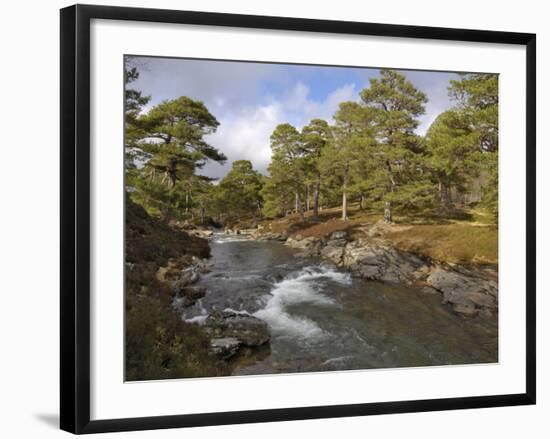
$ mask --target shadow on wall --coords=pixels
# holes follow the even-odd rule
[[[41,422],[51,428],[58,429],[59,429],[59,415],[57,414],[34,414],[34,417]]]

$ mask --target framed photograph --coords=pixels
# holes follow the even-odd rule
[[[76,5],[61,10],[61,428],[73,434],[535,404],[535,38],[534,34],[165,10]]]

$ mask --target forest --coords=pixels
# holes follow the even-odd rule
[[[202,101],[184,95],[149,106],[152,97],[133,87],[141,72],[128,58],[125,70],[126,324],[126,378],[131,380],[319,370],[494,361],[498,348],[496,335],[498,242],[498,75],[481,73],[461,74],[447,85],[453,107],[439,114],[422,136],[416,132],[429,98],[400,71],[382,68],[353,101],[341,102],[331,120],[314,118],[302,127],[280,122],[270,135],[271,159],[266,173],[258,171],[250,160],[233,160],[229,172],[219,180],[205,175],[204,168],[209,163],[225,164],[229,157],[208,142],[221,124]],[[410,330],[404,314],[420,322],[413,347],[402,345],[391,360],[382,356],[389,343],[402,343],[403,335],[388,340],[388,333]],[[336,345],[329,341],[312,349],[309,339],[328,332],[321,326],[334,321],[332,336],[339,338],[339,358],[349,358],[348,364],[331,363]],[[380,339],[376,352],[349,342],[348,325],[356,325],[372,340]],[[316,323],[311,316],[319,297],[312,293],[342,297],[340,307],[325,310]],[[437,325],[450,328],[432,348],[446,351],[422,353],[433,336],[433,319],[442,319]],[[224,232],[234,234],[246,229],[251,240],[234,242],[211,238]],[[489,320],[470,326],[459,318],[479,316]],[[376,293],[393,296],[395,303],[377,302]],[[442,303],[450,308],[444,313],[433,310]],[[365,307],[371,310],[358,318],[356,311]],[[265,238],[280,241],[276,244],[261,243]],[[305,258],[288,263],[293,255]],[[244,272],[250,282],[240,283]],[[301,314],[294,318],[288,307]],[[327,296],[325,305],[336,300]],[[251,265],[262,265],[249,273]],[[276,357],[286,351],[289,358]],[[377,323],[381,330],[371,332]]]
[[[493,74],[463,74],[459,80],[452,80],[447,88],[455,107],[440,114],[422,136],[414,133],[424,112],[427,96],[415,87],[404,75],[394,70],[380,70],[380,77],[370,80],[370,86],[360,92],[358,101],[341,102],[332,122],[316,118],[300,129],[288,123],[279,124],[271,135],[272,159],[266,176],[254,169],[250,161],[235,160],[228,174],[218,182],[200,174],[201,168],[209,161],[224,163],[227,157],[207,142],[206,138],[218,128],[219,122],[203,103],[186,96],[164,101],[143,113],[142,108],[151,98],[130,87],[139,74],[136,67],[126,69],[126,186],[133,201],[144,207],[149,214],[167,221],[186,220],[204,225],[208,219],[220,225],[247,219],[256,224],[261,218],[278,218],[292,213],[317,219],[320,209],[339,206],[342,220],[347,221],[350,203],[357,203],[359,208],[382,214],[385,221],[391,223],[395,212],[437,211],[442,217],[456,213],[457,206],[476,203],[491,213],[496,221],[498,214],[498,76]]]

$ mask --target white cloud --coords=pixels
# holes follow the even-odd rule
[[[291,110],[297,110],[301,111],[305,107],[311,103],[308,100],[308,96],[310,91],[308,86],[301,82],[297,82],[287,93],[284,99],[284,103],[287,108]]]
[[[333,116],[338,109],[340,103],[347,101],[355,101],[359,99],[355,84],[347,84],[331,92],[323,102],[318,104],[316,108],[312,108],[312,112],[308,115],[309,119],[316,118],[321,118],[331,122]]]
[[[162,100],[184,95],[203,101],[220,122],[220,126],[215,134],[208,137],[209,141],[228,156],[228,161],[223,167],[216,163],[208,163],[202,172],[212,177],[223,177],[229,170],[234,160],[245,159],[250,160],[255,168],[265,173],[271,157],[269,137],[278,123],[288,122],[300,129],[316,117],[331,122],[340,102],[359,100],[358,92],[367,84],[360,82],[366,78],[349,79],[349,83],[336,88],[323,98],[319,98],[317,90],[310,89],[309,79],[313,78],[312,74],[318,75],[320,71],[308,71],[303,67],[295,68],[287,65],[161,58],[141,58],[135,61],[140,71],[140,78],[131,86],[153,96],[146,110]],[[423,134],[438,114],[449,106],[446,89],[449,79],[457,76],[450,73],[438,73],[407,71],[406,75],[421,89],[427,93],[430,99],[417,132]],[[369,77],[377,72],[365,70]]]
[[[209,142],[229,157],[227,163],[223,166],[211,162],[203,169],[202,173],[212,177],[222,177],[230,170],[232,161],[244,159],[251,161],[255,169],[265,174],[271,159],[270,135],[278,124],[287,122],[293,123],[299,130],[313,118],[322,118],[330,121],[340,102],[356,99],[355,84],[349,84],[334,90],[322,101],[316,101],[309,98],[309,89],[305,84],[297,82],[281,100],[272,99],[265,105],[249,105],[234,109],[219,116],[220,126],[215,134],[208,137]]]
[[[183,95],[204,101],[211,110],[215,111],[217,106],[239,105],[244,102],[255,101],[259,85],[262,80],[278,81],[283,79],[284,75],[276,65],[264,64],[256,64],[176,58],[155,58],[141,57],[134,61],[140,72],[139,78],[131,87],[141,90],[146,94],[151,94],[152,100],[150,104],[155,105],[165,99],[171,99]]]
[[[250,106],[234,110],[237,112],[225,118],[220,118],[220,126],[215,134],[209,136],[207,140],[214,146],[223,152],[228,158],[227,164],[222,167],[217,164],[208,164],[202,173],[211,176],[222,177],[229,171],[231,163],[236,160],[246,159],[251,161],[256,169],[265,172],[271,159],[270,136],[276,126],[284,121],[284,116],[280,104],[274,103],[255,107]]]

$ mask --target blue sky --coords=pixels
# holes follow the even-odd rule
[[[184,95],[203,101],[221,124],[216,133],[208,137],[208,141],[227,155],[228,161],[224,166],[214,163],[208,164],[201,173],[213,177],[223,177],[230,169],[232,161],[242,159],[251,160],[255,168],[264,173],[270,161],[271,154],[269,139],[271,133],[278,123],[288,122],[300,129],[314,118],[324,118],[330,122],[341,101],[359,100],[359,92],[369,86],[369,79],[379,75],[379,69],[238,62],[139,57],[132,60],[140,72],[140,78],[131,86],[152,97],[148,108],[166,99],[171,99]],[[438,114],[452,106],[447,94],[448,81],[457,77],[455,73],[418,71],[402,71],[417,87],[427,94],[429,101],[417,132],[423,134]]]

